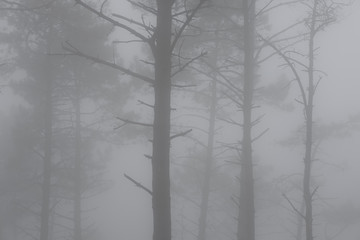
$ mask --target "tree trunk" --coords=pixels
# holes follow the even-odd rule
[[[254,58],[255,46],[255,4],[256,0],[243,0],[244,32],[244,85],[243,90],[244,94],[243,107],[243,126],[242,153],[240,179],[239,213],[237,235],[238,240],[255,240],[255,218],[254,195],[253,165],[252,156],[252,138],[251,134],[252,128],[252,106],[255,76],[255,62]]]
[[[44,147],[43,172],[42,192],[41,213],[40,239],[41,240],[49,240],[49,227],[50,205],[51,176],[51,169],[52,147],[52,115],[53,110],[52,101],[52,87],[53,83],[51,71],[51,60],[49,56],[45,56],[44,66],[46,66],[45,71],[44,78],[46,87],[45,88],[46,94],[45,98],[44,121],[45,124],[44,129]]]
[[[209,201],[210,189],[210,183],[212,174],[213,158],[213,149],[215,133],[215,123],[216,113],[217,93],[217,89],[216,78],[214,78],[211,85],[211,91],[212,91],[211,95],[210,116],[209,120],[208,139],[206,157],[205,170],[202,191],[200,210],[199,225],[198,240],[206,240],[206,236],[207,218]]]
[[[308,80],[308,101],[305,107],[306,119],[306,139],[305,148],[304,169],[303,190],[305,206],[305,218],[306,236],[306,240],[313,240],[313,215],[312,204],[313,194],[311,190],[311,173],[312,163],[313,129],[313,101],[315,88],[314,83],[314,45],[315,29],[316,19],[318,0],[314,0],[311,19],[309,42],[309,57]]]
[[[74,217],[73,215],[74,221],[74,240],[82,240],[82,234],[81,213],[81,206],[82,184],[82,169],[81,146],[81,116],[80,109],[81,111],[80,104],[80,84],[78,80],[75,80],[75,103],[74,101],[75,109],[75,146],[74,179]]]
[[[164,0],[157,0],[158,13],[157,20],[155,56],[155,82],[154,89],[155,95],[154,116],[153,145],[152,168],[152,195],[153,217],[153,240],[171,240],[171,214],[170,191],[170,126],[171,92],[171,33],[172,17],[171,13],[172,5],[172,1]]]
[[[304,218],[299,214],[298,213],[297,218],[296,222],[297,222],[296,240],[302,240],[303,238],[303,232],[304,222]],[[301,214],[304,214],[305,209],[305,205],[304,201],[302,201],[300,211]]]

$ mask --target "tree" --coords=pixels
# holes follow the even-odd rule
[[[254,194],[253,164],[252,155],[252,140],[253,142],[251,131],[253,124],[252,120],[253,98],[255,75],[255,61],[254,57],[255,51],[255,8],[256,0],[243,0],[242,5],[243,9],[244,25],[244,76],[243,99],[243,133],[241,150],[242,148],[240,182],[239,207],[238,230],[237,234],[238,240],[255,240],[255,217]]]
[[[103,48],[108,29],[97,22],[91,14],[84,14],[74,11],[68,11],[72,6],[69,1],[50,1],[48,5],[41,3],[41,7],[31,7],[38,2],[21,2],[13,3],[20,9],[7,9],[6,15],[11,31],[3,33],[4,39],[15,54],[14,59],[16,68],[26,72],[25,78],[11,84],[15,93],[22,97],[30,107],[31,118],[39,123],[29,128],[35,130],[32,136],[34,145],[33,149],[43,161],[43,170],[36,180],[42,179],[42,194],[40,216],[40,239],[49,239],[53,237],[52,230],[59,222],[55,223],[57,216],[65,216],[66,214],[57,212],[57,204],[65,198],[70,199],[75,197],[74,218],[70,217],[74,223],[72,228],[77,239],[81,239],[82,226],[81,228],[81,202],[84,194],[95,187],[99,190],[101,183],[99,176],[95,177],[98,181],[95,186],[91,167],[95,147],[83,146],[87,145],[94,145],[95,138],[90,141],[85,139],[91,133],[93,138],[96,133],[89,128],[85,132],[84,123],[80,120],[81,110],[81,99],[88,97],[87,105],[96,104],[96,100],[102,99],[102,104],[106,102],[105,98],[114,98],[119,91],[115,93],[116,87],[112,86],[117,75],[114,71],[104,73],[101,68],[91,68],[86,62],[82,63],[73,59],[62,59],[52,55],[56,48],[61,47],[58,43],[63,39],[68,39],[86,42],[94,47],[96,43]],[[75,37],[74,33],[84,32],[90,27],[92,35],[99,34],[95,41],[88,41],[86,33]],[[27,209],[37,216],[39,210],[32,206]],[[68,184],[70,181],[71,194],[63,194],[69,192],[69,185],[64,186],[64,175]],[[82,165],[82,158],[88,157],[86,163]],[[81,152],[87,148],[88,154]],[[80,87],[85,78],[87,82]],[[94,125],[93,121],[86,125]],[[100,82],[99,78],[106,78]],[[39,232],[31,234],[36,236]],[[95,113],[100,115],[100,110]],[[74,118],[77,123],[72,123]],[[68,144],[72,141],[76,144]],[[54,161],[48,160],[54,157]],[[45,146],[36,146],[35,142],[39,145]],[[98,173],[102,171],[99,167]]]
[[[174,55],[177,44],[182,36],[183,31],[189,26],[195,15],[205,4],[207,0],[201,0],[197,3],[193,3],[190,7],[184,2],[157,0],[155,6],[132,2],[133,6],[140,8],[156,18],[156,26],[152,25],[151,20],[147,23],[142,20],[133,20],[126,16],[115,14],[108,16],[103,12],[103,8],[106,1],[102,4],[98,10],[90,4],[80,0],[75,0],[74,2],[103,19],[105,21],[125,31],[137,39],[135,41],[145,43],[151,51],[153,56],[154,78],[145,76],[115,63],[86,54],[69,44],[64,45],[65,50],[73,54],[81,56],[116,69],[126,74],[144,81],[150,84],[154,87],[154,119],[153,124],[142,124],[153,128],[153,137],[152,141],[153,149],[151,158],[152,162],[152,174],[153,172],[152,189],[153,221],[154,227],[153,240],[171,240],[171,234],[170,171],[170,142],[173,137],[170,132],[171,98],[172,76],[177,73],[172,71],[172,58]]]
[[[304,167],[303,184],[302,182],[305,212],[304,214],[299,210],[293,207],[296,212],[303,218],[305,222],[306,240],[313,240],[313,205],[314,195],[316,194],[318,187],[312,187],[311,181],[312,177],[312,166],[314,161],[313,156],[314,139],[313,135],[314,121],[313,117],[314,97],[319,83],[322,77],[319,73],[315,66],[316,36],[328,26],[336,21],[336,12],[345,3],[336,3],[332,1],[322,0],[312,0],[310,1],[303,1],[299,3],[304,6],[308,15],[301,22],[305,23],[306,32],[302,35],[306,36],[306,41],[307,53],[303,54],[299,51],[293,52],[295,54],[285,54],[283,50],[264,38],[261,38],[266,41],[286,63],[291,70],[299,87],[301,98],[298,102],[302,104],[304,113],[305,123],[305,142]],[[305,59],[297,59],[297,56],[304,56]],[[305,76],[301,74],[301,70],[305,72]]]

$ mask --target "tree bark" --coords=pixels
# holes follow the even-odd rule
[[[158,11],[156,35],[156,44],[154,56],[155,58],[155,79],[154,90],[155,94],[154,115],[153,144],[152,169],[152,192],[153,220],[154,227],[153,232],[153,240],[171,240],[171,214],[170,191],[170,123],[171,99],[171,52],[172,10],[172,1],[166,0],[157,0]]]
[[[240,180],[239,212],[237,235],[238,240],[255,240],[255,218],[254,195],[253,165],[252,154],[252,138],[251,134],[252,128],[252,120],[253,96],[255,77],[255,62],[254,58],[255,46],[255,4],[256,0],[243,0],[244,34],[244,85],[243,90],[244,94],[243,107],[243,124],[242,149]]]

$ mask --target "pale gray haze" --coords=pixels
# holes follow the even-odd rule
[[[360,2],[356,0],[78,0],[0,0],[0,240],[352,240],[360,240],[360,27]]]

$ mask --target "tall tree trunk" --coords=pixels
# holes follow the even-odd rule
[[[45,124],[44,129],[44,148],[43,170],[42,191],[41,214],[40,236],[40,240],[49,240],[49,225],[50,207],[51,173],[52,146],[52,115],[53,110],[52,101],[52,93],[53,83],[51,69],[52,69],[50,56],[45,56],[44,67],[45,74],[44,75],[46,94],[45,98],[44,121]]]
[[[239,213],[237,235],[238,240],[255,240],[255,218],[254,195],[253,165],[252,156],[252,138],[251,134],[252,128],[252,112],[253,96],[255,77],[255,62],[254,58],[255,46],[255,6],[256,0],[243,0],[244,31],[244,85],[243,90],[244,94],[243,107],[243,126],[242,153],[240,179]]]
[[[75,80],[75,103],[74,101],[75,109],[75,146],[74,179],[74,217],[73,215],[74,221],[74,240],[82,240],[82,234],[81,213],[81,206],[82,184],[82,167],[81,144],[81,114],[80,109],[81,111],[80,104],[80,84],[78,80]]]
[[[206,240],[206,236],[207,218],[209,201],[210,189],[210,183],[212,174],[213,160],[213,149],[215,133],[216,103],[217,105],[217,89],[216,78],[215,76],[211,84],[211,99],[210,112],[208,134],[208,139],[205,163],[205,169],[202,190],[200,209],[199,225],[198,240]],[[216,52],[216,47],[215,50]]]
[[[318,0],[314,0],[311,18],[310,28],[309,45],[309,55],[308,78],[308,101],[305,107],[306,119],[306,139],[305,148],[304,169],[303,190],[305,206],[305,218],[306,236],[306,240],[313,240],[313,215],[312,204],[313,194],[311,188],[311,179],[312,157],[313,135],[313,101],[315,88],[314,83],[314,45],[315,29],[317,10]]]
[[[171,53],[172,5],[172,1],[166,0],[157,0],[158,13],[157,18],[156,40],[155,59],[155,82],[154,89],[155,95],[154,116],[153,145],[152,168],[152,195],[153,217],[153,240],[171,240],[171,220],[170,185],[170,122],[171,100]]]

